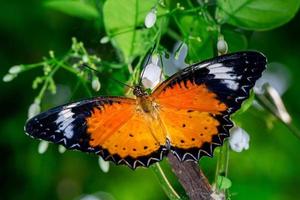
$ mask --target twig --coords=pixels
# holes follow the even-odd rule
[[[181,162],[171,153],[168,154],[168,159],[173,171],[176,175],[178,177],[179,181],[185,190],[187,194],[191,200],[211,200],[212,189],[207,179],[201,170],[196,162]]]

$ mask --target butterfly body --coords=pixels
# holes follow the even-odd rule
[[[140,86],[136,86],[133,91],[135,98],[117,97],[98,97],[61,106],[49,110],[29,120],[25,127],[26,133],[33,137],[64,145],[70,149],[76,149],[86,152],[96,153],[106,160],[110,160],[118,164],[125,164],[132,168],[140,166],[148,166],[155,162],[162,160],[166,154],[172,153],[181,161],[191,160],[196,161],[204,155],[212,156],[214,147],[222,145],[224,139],[229,136],[229,129],[234,125],[230,120],[230,115],[240,108],[242,103],[249,95],[250,90],[265,68],[266,60],[264,56],[257,52],[240,52],[222,56],[192,65],[175,74],[161,84],[150,95]]]

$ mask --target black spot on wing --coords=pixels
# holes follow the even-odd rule
[[[171,146],[170,151],[181,161],[186,161],[191,160],[195,161],[199,160],[202,156],[207,156],[212,157],[215,148],[222,145],[225,138],[229,137],[229,129],[233,127],[233,123],[231,122],[229,118],[229,114],[225,113],[220,115],[215,115],[214,118],[218,120],[221,124],[217,127],[218,131],[218,134],[214,135],[211,142],[206,142],[199,148],[194,148],[184,149]]]

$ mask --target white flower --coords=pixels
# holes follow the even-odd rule
[[[156,15],[156,9],[153,9],[146,15],[144,23],[146,27],[146,28],[150,28],[153,27],[156,21],[157,16]]]
[[[101,86],[101,84],[98,78],[99,77],[94,76],[92,82],[92,87],[96,92],[100,90]]]
[[[267,69],[264,73],[262,77],[257,81],[255,85],[254,90],[256,93],[261,94],[264,92],[262,88],[262,86],[266,83],[268,83],[273,86],[272,87],[276,89],[276,90],[280,95],[280,96],[284,94],[288,88],[290,83],[290,74],[286,67],[279,63],[273,63],[275,62],[268,64],[268,68]]]
[[[39,101],[35,100],[35,102],[29,106],[28,113],[28,117],[29,119],[40,113],[40,109],[41,110]]]
[[[59,144],[58,149],[59,153],[63,153],[67,150],[66,149],[64,146],[60,145]]]
[[[249,144],[250,138],[247,132],[241,128],[239,127],[235,127],[230,130],[231,137],[230,135],[229,142],[230,146],[233,151],[240,152],[245,149],[245,150],[249,149]]]
[[[22,66],[20,65],[14,65],[16,66],[12,66],[9,70],[9,73],[12,74],[17,74],[22,71]]]
[[[218,40],[217,45],[217,49],[220,54],[226,54],[228,50],[228,46],[226,41],[225,41],[223,37],[220,37]]]
[[[109,170],[109,161],[105,161],[102,157],[99,156],[98,163],[101,170],[105,173],[107,173]]]
[[[145,88],[149,88],[152,89],[161,81],[162,77],[162,71],[158,64],[159,59],[157,55],[152,55],[151,62],[145,68],[143,72],[142,83]]]
[[[3,79],[3,82],[9,82],[13,80],[16,76],[15,74],[7,74],[3,77],[2,81]]]
[[[183,69],[189,65],[185,63],[185,59],[187,55],[188,49],[187,45],[186,44],[181,42],[177,42],[174,47],[172,52],[169,58],[166,58],[166,56],[163,56],[162,60],[164,68],[163,67],[164,73],[165,75],[170,76],[182,69]]]
[[[49,143],[46,141],[40,141],[38,148],[38,153],[40,154],[44,154],[46,151],[48,147]]]

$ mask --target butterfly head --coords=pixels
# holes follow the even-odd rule
[[[143,97],[149,95],[147,93],[142,86],[138,85],[136,86],[135,86],[133,90],[133,94],[137,97]]]

